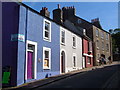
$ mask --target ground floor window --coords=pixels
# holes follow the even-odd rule
[[[43,69],[50,69],[51,67],[51,49],[46,47],[43,47]]]
[[[91,64],[91,57],[88,57],[88,64]]]
[[[77,57],[73,56],[73,67],[76,67],[76,58]]]

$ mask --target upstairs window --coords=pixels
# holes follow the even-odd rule
[[[108,34],[106,32],[106,40],[108,40]]]
[[[46,42],[47,41],[51,41],[51,25],[50,21],[46,20],[44,20],[44,25],[42,26],[44,26],[43,30],[44,28],[43,37]]]
[[[64,44],[65,44],[65,31],[61,31],[61,43]]]
[[[99,36],[99,32],[97,28],[96,31],[96,36]]]
[[[77,37],[73,36],[73,46],[75,49],[76,45],[76,38]]]
[[[106,50],[109,51],[109,46],[110,45],[106,44]]]
[[[81,18],[80,20],[79,18],[77,21],[78,24],[81,24],[82,22]]]
[[[101,32],[101,38],[104,39],[104,34],[105,33]]]
[[[102,42],[102,50],[104,50],[104,42]]]
[[[88,42],[88,51],[92,52],[92,42],[90,42],[92,41]]]
[[[97,39],[96,44],[97,49],[99,49],[99,39],[98,41]]]

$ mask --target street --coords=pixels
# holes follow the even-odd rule
[[[117,80],[119,81],[115,81],[118,83],[114,83],[114,81],[112,84],[116,84],[118,85],[117,88],[119,87],[120,89],[120,81],[119,83],[120,79],[119,77],[120,75],[120,65],[118,64],[119,65],[115,65],[104,67],[105,68],[100,68],[93,70],[85,72],[82,72],[80,73],[67,78],[63,79],[60,80],[49,84],[41,87],[35,87],[34,89],[50,88],[102,88],[106,87],[105,88],[108,86],[105,86],[107,82],[111,80],[109,79],[113,76],[118,78]],[[111,84],[110,86],[112,87],[112,86]],[[117,75],[114,75],[115,74]],[[113,85],[114,86],[116,85]]]

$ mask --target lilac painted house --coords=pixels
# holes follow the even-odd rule
[[[60,26],[54,22],[49,18],[49,13],[47,10],[47,8],[43,8],[40,13],[21,3],[9,2],[10,3],[6,2],[2,3],[2,45],[3,47],[2,52],[3,58],[2,58],[3,78],[5,74],[4,72],[10,72],[10,74],[8,77],[8,82],[7,84],[10,86],[17,86],[22,84],[28,82],[35,80],[42,79],[51,76],[60,74],[60,58],[57,57],[60,57]],[[3,86],[7,83],[5,83],[3,81]],[[48,12],[44,13],[45,9]]]

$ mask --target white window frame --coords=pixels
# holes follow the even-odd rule
[[[51,69],[51,48],[45,47],[43,47],[43,69]],[[45,67],[44,64],[45,54],[44,53],[45,51],[49,51],[49,67]]]
[[[73,35],[72,38],[72,47],[75,49],[77,45],[77,39],[75,35]],[[75,40],[74,42],[73,40],[73,36],[75,39]],[[75,46],[73,46],[73,43],[75,42]]]
[[[35,49],[34,56],[34,75],[33,79],[36,79],[37,77],[37,42],[27,40],[26,43],[26,63],[25,76],[25,80],[27,80],[27,53],[28,51],[32,51],[33,53],[33,50],[29,50],[28,47],[29,44],[36,46],[35,47],[34,51]]]
[[[72,63],[74,69],[75,68],[77,67],[77,57],[76,53],[73,53],[72,59]],[[73,57],[75,57],[75,67],[74,64],[74,58]]]
[[[43,40],[46,41],[51,42],[51,22],[48,20],[47,19],[43,19]],[[45,37],[45,22],[49,23],[49,38]]]
[[[65,35],[65,31],[66,30],[61,30],[61,34],[60,39],[62,45],[65,45],[65,40],[66,35],[63,36],[65,36],[64,38],[64,42],[62,42],[62,32],[64,32]]]

